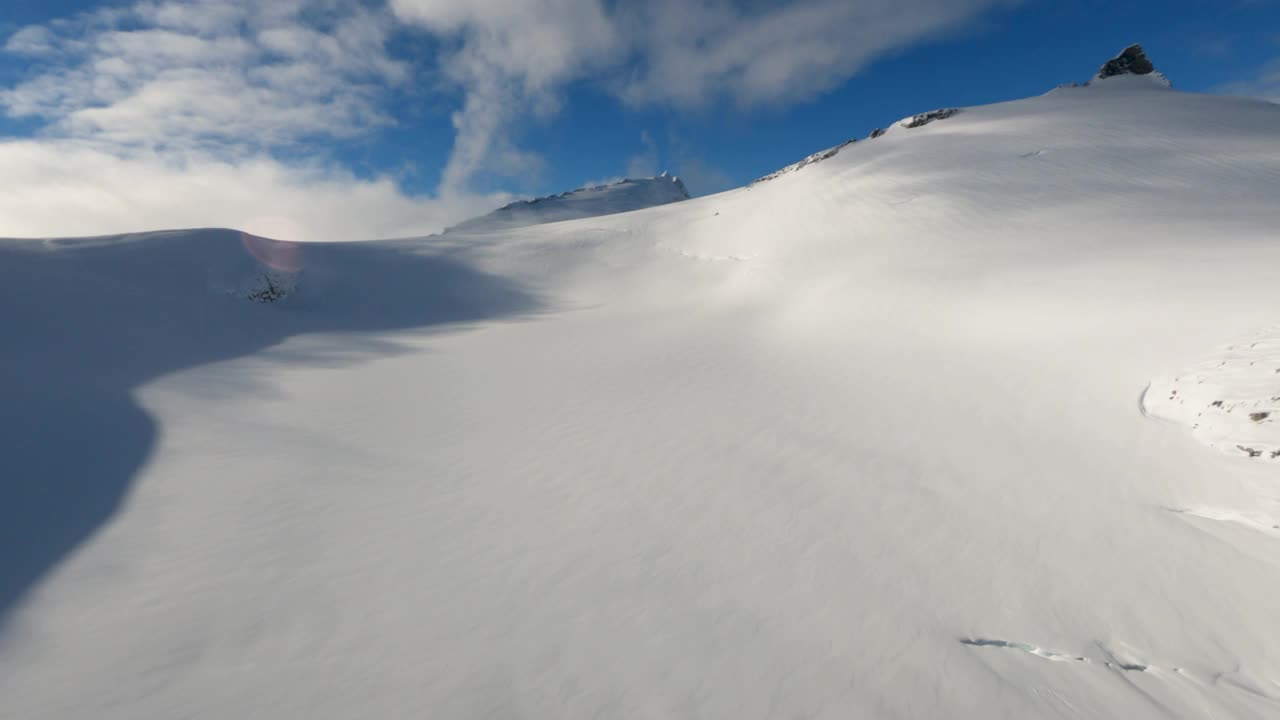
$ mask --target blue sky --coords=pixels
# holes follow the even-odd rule
[[[1280,0],[1207,2],[990,0],[652,0],[643,3],[596,0],[215,0],[7,0],[0,30],[0,163],[22,170],[0,185],[0,234],[71,234],[194,224],[251,225],[298,237],[425,232],[519,195],[544,194],[621,176],[673,171],[698,195],[739,185],[808,154],[909,114],[939,106],[980,104],[1038,94],[1062,82],[1085,80],[1101,63],[1130,42],[1140,42],[1178,89],[1280,97]]]

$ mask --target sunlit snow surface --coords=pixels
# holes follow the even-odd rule
[[[1264,446],[1276,426],[1236,416],[1266,409],[1274,326],[1280,323],[1280,105],[1188,94],[1120,78],[894,131],[752,188],[609,217],[401,242],[308,246],[293,289],[278,301],[250,303],[238,291],[262,270],[235,233],[212,231],[0,246],[0,371],[4,371],[3,578],[10,593],[0,643],[0,718],[351,717],[528,718],[1280,718],[1280,530],[1280,464],[1198,442],[1188,406],[1155,403],[1209,384],[1239,408],[1214,420],[1213,438]]]
[[[1175,421],[1189,428],[1193,435],[1209,446],[1216,447],[1230,454],[1272,461],[1280,460],[1280,432],[1277,423],[1280,418],[1280,327],[1272,327],[1258,333],[1242,342],[1226,346],[1197,365],[1174,377],[1165,377],[1155,380],[1143,395],[1143,407],[1151,415]]]

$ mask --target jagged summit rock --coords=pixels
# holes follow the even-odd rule
[[[1128,76],[1145,76],[1168,88],[1171,84],[1163,74],[1157,71],[1154,65],[1139,44],[1134,44],[1127,47],[1115,57],[1104,63],[1090,83],[1117,77]]]
[[[1097,73],[1099,80],[1114,76],[1126,74],[1146,75],[1155,72],[1155,68],[1140,44],[1133,44],[1125,49],[1118,55],[1105,63]]]

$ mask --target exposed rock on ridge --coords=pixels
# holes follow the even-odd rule
[[[1111,78],[1130,75],[1135,76],[1147,76],[1161,84],[1167,86],[1172,85],[1163,74],[1157,71],[1154,65],[1139,44],[1133,44],[1124,49],[1120,54],[1104,63],[1090,83]]]

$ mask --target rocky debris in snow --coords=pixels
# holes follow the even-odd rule
[[[778,177],[795,171],[807,166],[833,157],[846,147],[856,142],[856,139],[850,139],[841,144],[810,155],[801,160],[755,180],[749,186],[774,179]]]
[[[960,112],[960,108],[941,108],[912,116],[903,120],[899,123],[903,128],[912,129],[921,127],[937,120],[941,120],[953,117]]]
[[[808,156],[797,162],[761,177],[750,183],[748,187],[791,173],[804,167],[833,157],[846,147],[857,142],[857,139],[850,139],[841,144]],[[903,120],[899,124],[906,128],[917,128],[934,121],[950,118],[962,111],[958,108],[942,108],[912,116]],[[880,138],[889,131],[885,128],[876,127],[869,135],[868,139]]]
[[[1274,369],[1280,361],[1280,326],[1264,330],[1246,342],[1226,347],[1211,354],[1197,366],[1173,376],[1154,380],[1144,395],[1142,405],[1148,415],[1177,422],[1186,426],[1197,440],[1232,454],[1243,453],[1250,458],[1280,459],[1280,426],[1274,419],[1280,411],[1280,389]]]
[[[289,295],[296,288],[297,274],[270,269],[265,269],[241,291],[241,296],[252,301],[262,303],[272,303],[280,301]]]

